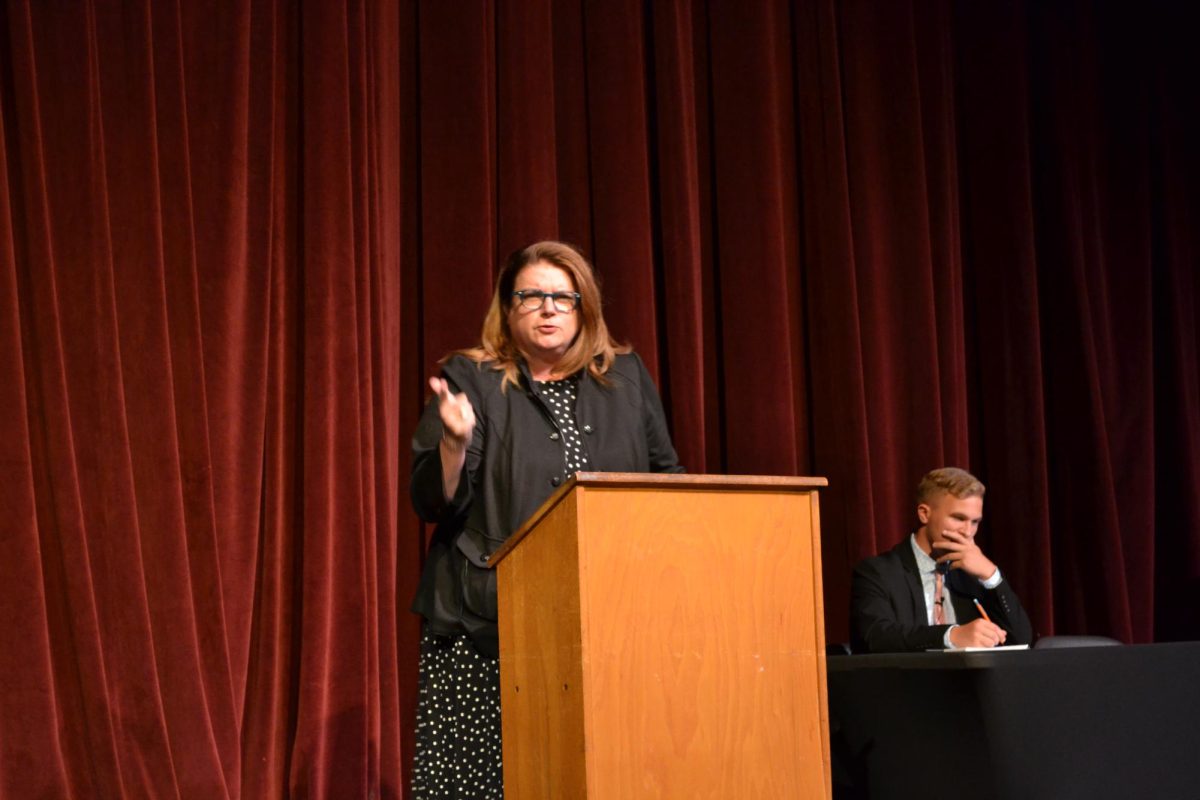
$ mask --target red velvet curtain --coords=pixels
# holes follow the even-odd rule
[[[1103,633],[1134,642],[1200,637],[1200,339],[1196,233],[1200,212],[1200,117],[1190,80],[1197,66],[1186,8],[1173,4],[559,0],[494,2],[6,2],[0,10],[0,542],[0,797],[402,797],[410,756],[418,621],[406,610],[421,564],[422,534],[406,503],[407,442],[437,358],[475,340],[499,256],[538,237],[580,243],[598,264],[615,333],[638,348],[660,381],[679,452],[690,471],[827,475],[822,518],[828,637],[844,638],[849,566],[900,539],[911,525],[911,488],[924,470],[948,462],[972,468],[990,487],[982,542],[1019,590],[1040,633]]]

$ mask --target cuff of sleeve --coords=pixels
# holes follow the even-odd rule
[[[955,625],[950,625],[946,630],[943,639],[944,649],[957,649],[951,641],[950,634],[952,630],[959,626]]]
[[[1002,576],[998,567],[993,574],[987,579],[980,582],[985,589],[995,589],[1002,581]]]

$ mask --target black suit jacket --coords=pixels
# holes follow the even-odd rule
[[[495,570],[487,569],[490,556],[566,479],[561,432],[548,406],[535,391],[527,366],[521,365],[520,386],[503,388],[503,374],[490,362],[479,364],[457,354],[444,363],[441,373],[454,391],[466,393],[477,418],[456,496],[447,502],[444,493],[439,444],[443,430],[436,397],[430,399],[414,435],[410,494],[414,508],[422,519],[436,524],[412,610],[426,617],[434,633],[445,635],[470,634],[478,649],[492,656],[497,653]],[[658,391],[639,357],[633,353],[617,355],[604,385],[583,371],[577,389],[575,418],[586,447],[590,471],[629,472],[683,472],[670,439]]]
[[[920,651],[943,647],[947,625],[930,625],[922,585],[910,539],[906,537],[889,551],[863,561],[854,569],[851,593],[852,650],[857,653],[902,652]],[[986,590],[977,579],[958,570],[951,570],[946,577],[946,586],[959,624],[969,623],[980,616],[972,600],[978,598],[992,620],[1008,632],[1006,644],[1029,644],[1034,635],[1030,621],[1008,581],[1004,580],[994,589]]]

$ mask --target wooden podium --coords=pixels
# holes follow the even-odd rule
[[[506,800],[633,800],[637,798],[817,798],[831,795],[817,489],[828,484],[821,478],[581,473],[561,487],[492,557],[498,580],[503,758]]]

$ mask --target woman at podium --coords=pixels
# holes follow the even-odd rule
[[[600,294],[590,264],[575,248],[548,240],[517,251],[502,266],[477,346],[449,355],[429,384],[433,394],[414,433],[411,496],[416,513],[436,527],[412,609],[423,616],[413,790],[415,798],[502,797],[498,656],[495,574],[486,568],[489,557],[569,476],[578,471],[682,472],[669,435],[658,391],[638,355],[612,341],[603,317]]]

